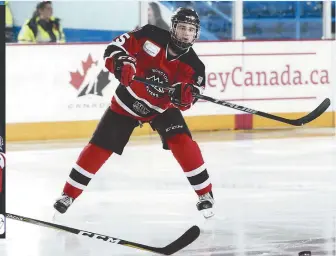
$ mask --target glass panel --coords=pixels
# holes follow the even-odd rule
[[[54,18],[60,18],[59,24],[64,30],[66,42],[108,42],[118,35],[134,29],[140,25],[140,2],[107,1],[83,2],[66,1],[54,2],[52,4]],[[318,39],[322,38],[323,24],[323,6],[322,1],[243,1],[243,20],[244,34],[247,39],[303,39],[307,38]],[[233,1],[161,1],[149,4],[148,21],[162,19],[155,24],[169,30],[170,15],[179,7],[189,7],[195,9],[200,17],[202,29],[200,40],[224,40],[232,38]],[[24,24],[32,17],[38,2],[16,1],[8,1],[8,7],[13,19],[13,27],[9,27],[7,31],[13,31],[13,40],[17,41],[19,32]],[[335,34],[335,2],[332,1],[332,30]],[[77,15],[72,14],[81,8]]]
[[[125,2],[119,1],[53,1],[47,9],[38,8],[39,1],[8,1],[8,6],[14,21],[14,26],[13,28],[15,41],[17,41],[19,32],[26,23],[32,20],[29,27],[25,27],[29,30],[23,37],[23,41],[30,42],[32,33],[37,33],[38,41],[45,42],[51,41],[48,33],[41,32],[40,27],[41,17],[49,14],[45,12],[52,8],[53,23],[52,21],[53,32],[58,31],[58,27],[63,28],[66,42],[108,42],[118,35],[134,29],[139,25],[140,17],[139,2],[135,1],[129,1]],[[32,19],[36,9],[40,10],[38,14]],[[56,18],[60,19],[55,22]],[[61,40],[55,40],[58,42]],[[55,36],[59,39],[57,35]]]
[[[201,40],[212,40],[231,39],[232,35],[232,1],[225,1],[223,2],[215,1],[163,1],[159,2],[166,6],[172,11],[174,11],[179,7],[189,7],[195,9],[198,13],[200,17],[202,31],[200,37]]]
[[[281,38],[286,39],[298,39],[302,38],[319,39],[322,37],[323,26],[322,1],[266,1],[262,2],[248,1],[244,1],[243,6],[244,28],[244,35],[249,39],[277,39]]]

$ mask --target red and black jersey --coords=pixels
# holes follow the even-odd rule
[[[113,73],[113,56],[119,53],[125,53],[135,57],[137,61],[136,70],[136,75],[150,80],[172,84],[179,82],[190,83],[198,87],[203,91],[205,84],[205,66],[191,47],[184,53],[174,58],[170,57],[167,51],[170,38],[170,32],[151,25],[147,25],[139,29],[122,35],[113,40],[107,47],[104,54],[106,68]],[[128,115],[142,121],[148,121],[158,114],[163,112],[168,108],[173,107],[170,101],[168,93],[159,88],[154,88],[139,82],[133,81],[131,85],[127,87],[120,84],[117,89],[112,101],[111,108],[118,113]]]

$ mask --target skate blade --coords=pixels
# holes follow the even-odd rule
[[[203,215],[205,219],[209,219],[215,215],[213,210],[211,209],[203,209],[205,210],[201,210],[201,212]]]

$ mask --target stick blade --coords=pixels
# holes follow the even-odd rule
[[[171,255],[181,250],[193,242],[199,237],[200,233],[200,229],[198,226],[194,225],[189,229],[181,236],[176,240],[170,244],[165,247],[159,249],[158,252],[165,255]]]
[[[294,120],[292,120],[292,125],[299,126],[301,126],[312,121],[317,118],[325,112],[329,107],[331,103],[330,99],[328,98],[326,98],[318,107],[307,115],[301,118]]]

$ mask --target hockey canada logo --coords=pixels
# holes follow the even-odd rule
[[[160,83],[160,84],[169,82],[167,74],[163,71],[159,69],[152,69],[147,73],[146,78],[146,79],[152,81]],[[150,86],[148,85],[145,87],[147,88],[147,92],[152,96],[158,98],[163,97],[165,92],[162,88]]]
[[[85,62],[83,60],[81,69],[74,72],[70,72],[71,79],[70,83],[78,92],[77,98],[78,97],[89,95],[103,96],[103,92],[104,88],[110,83],[109,76],[109,71],[103,71],[98,65],[98,61],[93,60],[90,54],[89,55]]]

